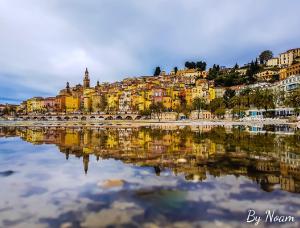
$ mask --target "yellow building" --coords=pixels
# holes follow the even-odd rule
[[[170,96],[164,96],[163,99],[163,104],[165,108],[170,109],[172,108],[172,100]]]
[[[37,130],[27,129],[26,134],[26,141],[30,142],[34,144],[43,143],[44,139],[44,136],[42,131]]]
[[[72,130],[73,129],[66,129],[64,140],[64,146],[79,146],[80,144],[80,132]]]
[[[187,106],[191,106],[193,101],[192,98],[192,89],[190,88],[186,88],[185,91],[185,97],[187,105]]]
[[[110,92],[106,95],[108,106],[108,110],[113,111],[117,111],[119,106],[119,96],[117,92]]]
[[[295,75],[299,75],[300,73],[300,63],[295,63],[297,64],[294,64],[288,67],[282,69],[281,68],[279,72],[280,80],[283,80],[290,76]]]
[[[274,77],[272,76],[278,75],[279,72],[278,71],[270,70],[265,70],[260,72],[256,74],[255,73],[256,78],[261,81],[265,81],[263,80],[268,81],[270,80]]]
[[[93,101],[91,101],[92,105],[91,103],[92,108],[92,112],[98,112],[102,111],[100,109],[101,95],[98,93],[94,93],[92,96],[91,100]],[[103,96],[105,96],[104,94]]]
[[[207,76],[207,72],[205,71],[199,71],[196,69],[181,69],[179,70],[178,70],[176,75],[186,77],[193,77],[197,78],[195,77],[206,78]],[[170,74],[173,75],[175,74],[174,70],[172,70]]]
[[[117,138],[115,134],[111,132],[109,132],[106,143],[107,148],[113,148],[118,146],[118,142]]]
[[[44,106],[43,99],[42,97],[33,97],[35,98],[28,99],[26,103],[27,109],[27,113],[38,112],[42,112],[44,110]]]
[[[80,110],[80,97],[74,96],[66,96],[65,100],[66,106],[66,112],[68,113],[75,112]]]
[[[172,109],[174,110],[180,107],[181,103],[180,104],[180,99],[178,98],[176,99],[172,99]]]
[[[198,97],[201,98],[203,98],[203,91],[201,86],[196,86],[192,88],[192,100],[193,100]]]
[[[92,110],[92,100],[94,93],[95,95],[95,90],[91,88],[86,88],[88,89],[84,89],[83,94],[83,102],[84,112],[91,112]]]
[[[135,93],[131,98],[132,98],[132,106],[135,112],[136,111],[144,111],[150,108],[151,103],[151,99],[152,95],[151,91],[147,90],[143,90],[145,91],[140,91]]]
[[[143,91],[139,93],[138,96],[137,100],[138,104],[137,102],[138,107],[138,111],[144,111],[145,109],[145,101],[146,101],[145,97],[145,93]]]
[[[172,88],[170,95],[173,101],[174,100],[175,100],[179,98],[180,92],[179,90],[173,90]]]
[[[216,93],[214,88],[212,87],[210,87],[209,90],[209,101],[211,101],[215,99],[216,97]]]

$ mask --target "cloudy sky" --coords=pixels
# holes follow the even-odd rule
[[[33,96],[52,96],[69,81],[73,85],[81,82],[85,67],[89,68],[92,83],[119,80],[127,76],[144,75],[150,75],[157,64],[168,71],[175,66],[182,67],[185,60],[205,60],[210,66],[214,63],[231,66],[237,62],[241,65],[253,59],[264,49],[270,49],[276,54],[290,48],[300,47],[300,18],[299,14],[300,4],[299,0],[221,0],[79,0],[53,0],[49,1],[31,0],[0,0],[0,102],[7,102],[14,103]]]

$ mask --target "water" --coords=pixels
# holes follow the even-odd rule
[[[213,227],[224,226],[233,227],[254,226],[246,223],[248,209],[254,209],[257,214],[264,215],[266,209],[276,210],[276,213],[294,216],[297,222],[283,224],[265,223],[261,222],[260,226],[276,226],[299,227],[300,207],[300,132],[286,126],[242,127],[215,127],[211,126],[191,127],[166,126],[148,127],[132,127],[111,126],[102,128],[76,127],[0,127],[0,227]]]

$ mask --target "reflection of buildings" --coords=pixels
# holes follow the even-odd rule
[[[16,128],[8,127],[0,127],[0,136],[19,136],[24,140],[36,144],[56,144],[61,152],[65,154],[67,160],[71,155],[82,158],[84,170],[87,174],[90,156],[105,159],[111,158],[121,160],[125,163],[131,163],[143,166],[152,166],[157,174],[165,168],[170,169],[176,174],[183,174],[187,180],[199,181],[207,178],[207,173],[214,176],[230,175],[241,176],[246,176],[260,184],[264,190],[271,191],[276,186],[280,186],[284,190],[292,192],[300,192],[300,157],[298,153],[300,146],[297,135],[278,135],[270,133],[262,134],[252,134],[244,129],[238,128],[211,127],[206,126],[192,127],[157,127],[153,128],[145,127],[138,128],[128,127],[112,127],[95,128],[79,127],[68,128],[58,127],[20,127]]]

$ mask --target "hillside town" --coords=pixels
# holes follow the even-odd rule
[[[186,62],[184,70],[176,67],[168,73],[157,66],[153,75],[149,76],[128,77],[120,81],[109,83],[99,82],[93,87],[90,82],[90,75],[87,67],[84,73],[82,84],[71,85],[67,81],[65,88],[61,89],[57,95],[52,97],[35,97],[28,99],[17,105],[4,104],[0,105],[0,116],[5,117],[11,117],[18,118],[24,116],[47,115],[93,115],[97,114],[114,115],[111,119],[122,118],[121,114],[138,114],[140,118],[149,118],[171,120],[185,119],[240,118],[250,117],[254,118],[298,116],[300,104],[300,47],[286,51],[275,57],[270,50],[263,51],[253,62],[240,66],[236,64],[230,68],[215,64],[210,68],[206,70],[206,62],[202,61],[194,62]]]

